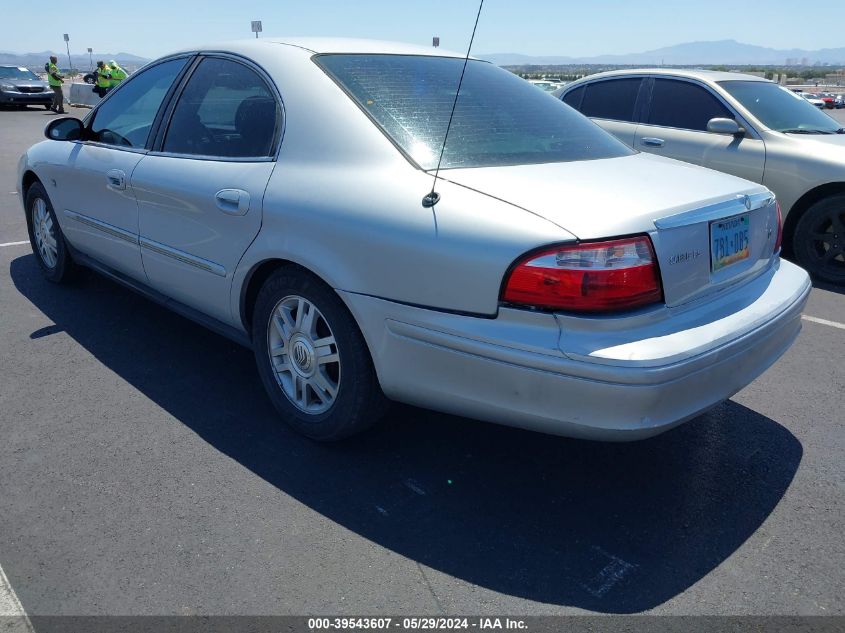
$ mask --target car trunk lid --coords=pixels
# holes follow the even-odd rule
[[[442,178],[503,200],[550,220],[583,240],[595,240],[648,232],[654,245],[667,305],[676,306],[704,296],[755,275],[769,265],[777,233],[777,214],[771,193],[764,187],[729,175],[657,156],[639,154],[632,156],[591,161],[452,170],[441,172]]]

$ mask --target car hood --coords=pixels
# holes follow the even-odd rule
[[[845,134],[822,134],[818,135],[790,134],[786,134],[793,140],[797,139],[804,143],[817,143],[826,147],[818,149],[821,151],[826,151],[832,146],[836,148],[841,148],[842,151],[836,151],[836,156],[845,162]]]
[[[36,79],[20,79],[10,78],[8,79],[0,79],[0,83],[4,84],[13,85],[17,87],[47,87],[48,83],[42,80]]]
[[[598,160],[497,167],[451,169],[440,173],[441,178],[502,200],[541,216],[565,229],[580,239],[591,239],[645,232],[655,230],[654,220],[734,199],[738,196],[767,191],[763,186],[739,178],[679,161],[644,153],[624,157]]]

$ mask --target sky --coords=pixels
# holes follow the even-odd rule
[[[478,7],[478,0],[235,0],[223,1],[159,0],[94,2],[89,5],[73,2],[0,0],[0,13],[3,23],[0,50],[18,53],[65,50],[62,33],[69,33],[71,53],[84,53],[88,46],[101,53],[127,52],[152,59],[174,50],[217,41],[251,37],[250,20],[263,20],[263,36],[333,36],[375,38],[430,45],[432,36],[439,36],[443,48],[465,52]],[[805,5],[794,0],[768,0],[764,6],[744,0],[591,0],[585,3],[562,0],[485,0],[473,49],[474,54],[506,53],[577,56],[634,53],[692,41],[734,39],[745,43],[781,49],[797,48],[810,49],[845,47],[845,3],[840,0],[819,0]],[[797,6],[813,8],[803,16]]]

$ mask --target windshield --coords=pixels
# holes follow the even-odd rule
[[[735,98],[766,126],[775,131],[798,133],[835,133],[843,126],[820,111],[800,95],[774,83],[751,81],[723,81],[719,85]]]
[[[573,161],[628,156],[633,151],[561,101],[538,89],[535,85],[489,63],[470,60],[467,67],[442,160],[442,168],[476,167]],[[351,96],[404,153],[424,169],[436,168],[464,60],[456,58],[418,56],[333,54],[318,56],[316,60]]]
[[[39,77],[27,69],[22,67],[0,67],[0,79],[14,79],[37,80]]]

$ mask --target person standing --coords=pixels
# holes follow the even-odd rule
[[[124,69],[120,66],[118,64],[115,60],[111,60],[108,65],[111,70],[111,82],[110,87],[113,89],[117,87],[127,76],[127,74]]]
[[[50,56],[47,68],[48,81],[53,93],[53,97],[50,110],[63,115],[65,112],[63,105],[64,101],[62,85],[64,82],[64,77],[61,75],[57,66],[57,56]]]
[[[97,79],[94,91],[102,98],[108,93],[111,87],[111,78],[108,66],[103,63],[105,62],[101,61],[97,61],[96,78]]]

